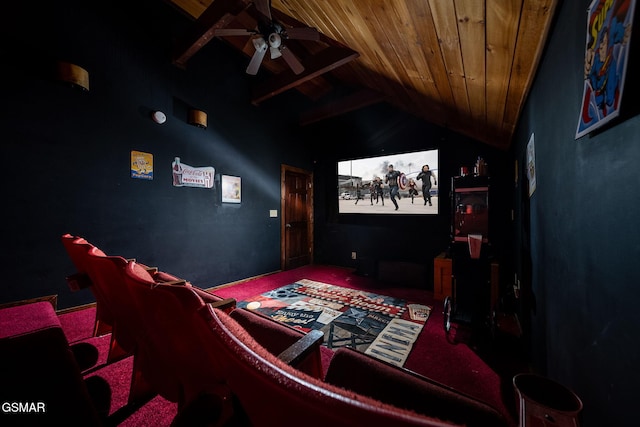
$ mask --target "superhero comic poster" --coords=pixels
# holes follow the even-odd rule
[[[619,109],[622,96],[629,51],[629,46],[636,0],[593,0],[587,11],[587,27],[584,68],[584,86],[582,104],[576,134],[576,139],[603,125],[619,115]]]

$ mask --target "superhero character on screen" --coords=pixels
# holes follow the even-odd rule
[[[382,202],[382,206],[384,206],[384,195],[383,184],[381,178],[376,175],[370,185],[370,195],[371,205],[373,205],[373,200],[375,199],[377,205],[380,200]]]
[[[429,165],[424,165],[419,173],[416,178],[417,179],[422,181],[422,189],[424,201],[424,205],[429,204],[429,206],[432,206],[431,197],[430,191],[432,187],[431,182],[432,177],[434,181],[434,185],[437,185],[437,179],[434,172],[429,169]]]
[[[388,165],[388,172],[385,176],[385,183],[389,184],[390,194],[390,198],[395,207],[395,210],[398,210],[398,204],[395,197],[399,197],[399,179],[403,173],[394,169],[393,165]]]

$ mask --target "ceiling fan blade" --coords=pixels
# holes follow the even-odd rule
[[[280,51],[284,59],[295,74],[299,74],[304,71],[304,67],[298,59],[286,46],[282,45],[280,48]]]
[[[256,47],[255,51],[246,70],[246,73],[252,75],[256,75],[263,59],[267,51],[268,46],[262,39],[262,43],[258,45],[254,44]]]
[[[253,2],[256,9],[262,14],[270,21],[272,20],[271,9],[270,4],[270,0],[254,0]]]
[[[214,30],[214,36],[224,37],[225,36],[242,36],[251,35],[255,33],[251,31],[246,29],[222,28]]]
[[[316,28],[308,27],[301,27],[297,28],[287,28],[285,31],[287,38],[291,39],[306,40],[319,41],[320,35]]]

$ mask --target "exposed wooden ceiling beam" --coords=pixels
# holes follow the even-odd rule
[[[180,67],[185,67],[188,60],[208,43],[214,37],[213,32],[217,29],[226,27],[237,15],[249,6],[244,0],[217,0],[212,2],[197,20],[191,33],[181,42],[177,46],[173,60],[174,64]]]
[[[251,101],[255,106],[272,97],[332,70],[351,61],[359,56],[358,52],[348,48],[342,47],[330,46],[307,59],[303,64],[306,68],[301,74],[295,75],[292,70],[288,69],[272,77],[263,83],[258,88],[254,90],[254,95]]]
[[[371,105],[381,102],[386,98],[386,95],[376,91],[371,90],[367,88],[363,89],[339,99],[304,112],[300,116],[300,125],[303,126],[341,115]]]

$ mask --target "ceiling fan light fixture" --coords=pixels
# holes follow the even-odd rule
[[[282,44],[282,40],[281,35],[275,32],[270,34],[268,38],[269,42],[269,45],[274,48],[279,48]]]
[[[276,59],[282,56],[282,55],[279,49],[275,47],[271,46],[270,49],[270,58],[272,59]]]
[[[266,49],[266,44],[265,40],[261,37],[257,37],[257,38],[252,39],[252,42],[256,51],[260,51],[264,49]]]
[[[296,74],[302,73],[305,69],[298,58],[291,52],[283,42],[284,39],[319,40],[320,33],[314,28],[306,27],[290,29],[290,33],[279,23],[272,18],[271,13],[271,4],[270,0],[254,0],[253,3],[258,12],[262,14],[265,19],[258,19],[258,24],[256,30],[253,34],[261,36],[253,38],[252,41],[255,51],[246,70],[247,74],[256,75],[268,48],[270,51],[270,58],[273,60],[282,57],[291,70]]]
[[[268,40],[269,45],[270,49],[270,55],[271,59],[276,59],[282,56],[280,50],[281,45],[282,47],[282,39],[279,33],[274,32],[269,35]]]

